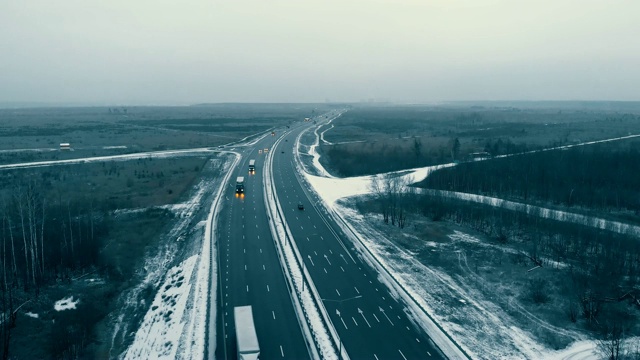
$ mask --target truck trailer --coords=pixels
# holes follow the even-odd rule
[[[255,159],[254,161],[253,159],[249,161],[249,171],[250,173],[254,173],[255,171]]]
[[[237,176],[236,189],[236,193],[239,194],[243,194],[244,192],[244,177],[242,176],[238,177]]]
[[[237,348],[237,360],[257,360],[259,357],[260,351],[252,314],[252,307],[250,306],[240,306],[234,308],[234,317],[236,334]]]

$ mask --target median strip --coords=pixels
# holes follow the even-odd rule
[[[338,358],[337,345],[340,341],[337,333],[321,301],[314,284],[305,267],[303,261],[295,243],[285,219],[273,184],[271,172],[274,152],[270,152],[267,156],[264,174],[264,194],[265,204],[268,212],[270,228],[275,242],[278,255],[285,274],[291,297],[305,336],[312,344],[309,350],[313,358],[332,359]],[[348,359],[346,352],[343,348],[341,359]],[[274,148],[283,139],[281,138],[275,143]]]

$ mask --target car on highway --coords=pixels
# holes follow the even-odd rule
[[[298,202],[298,206],[297,204],[299,210],[304,210],[304,204],[302,202]]]

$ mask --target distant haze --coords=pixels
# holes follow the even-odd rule
[[[107,104],[184,104],[210,102],[298,102],[355,101],[430,102],[448,100],[640,100],[640,1],[550,0],[525,1],[501,0],[227,0],[1,0],[0,5],[0,103],[25,102]]]

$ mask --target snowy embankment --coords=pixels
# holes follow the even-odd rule
[[[215,324],[208,326],[208,317],[215,319],[217,284],[215,280],[217,272],[215,250],[212,237],[219,208],[219,202],[225,185],[228,181],[231,173],[230,169],[236,165],[240,157],[237,153],[233,163],[229,160],[223,165],[224,179],[218,183],[199,184],[199,189],[187,203],[173,206],[174,210],[181,211],[185,216],[180,217],[187,221],[201,204],[205,187],[216,186],[215,194],[207,218],[200,251],[173,267],[162,277],[165,272],[164,265],[172,261],[173,255],[166,254],[160,259],[149,259],[153,263],[154,277],[148,279],[150,284],[154,282],[155,277],[161,276],[162,280],[154,299],[136,333],[135,338],[124,355],[124,359],[190,359],[204,357],[206,351],[215,353]],[[185,240],[180,236],[185,227],[179,224],[168,234],[177,241]],[[214,339],[212,343],[207,344],[207,333],[210,339]]]
[[[328,145],[332,145],[332,143],[324,139],[324,134],[328,131],[334,128],[334,126],[335,125],[331,124],[331,127],[327,129],[326,129],[320,133],[320,139],[323,143]],[[331,119],[327,124],[327,125],[332,122],[333,119]]]
[[[309,146],[309,153],[313,158],[312,162],[314,167],[319,173],[323,174],[328,177],[334,178],[331,174],[327,172],[319,161],[320,156],[316,150],[319,145],[320,140],[320,136],[317,131],[322,126],[330,123],[334,120],[341,116],[342,113],[340,113],[332,118],[327,122],[323,123],[318,126],[314,128],[315,139],[313,144]],[[296,139],[296,144],[300,144],[300,139],[310,128],[300,133]],[[328,129],[323,132],[323,135],[326,131],[330,129]],[[299,156],[296,152],[296,157]]]
[[[339,341],[338,336],[321,301],[314,284],[305,267],[301,266],[302,260],[281,210],[279,202],[275,193],[275,187],[272,181],[271,167],[274,152],[270,152],[266,160],[269,165],[265,166],[264,179],[265,184],[264,191],[265,204],[270,217],[269,223],[273,238],[276,243],[276,248],[289,290],[291,298],[313,359],[338,359],[336,345]],[[340,358],[345,359],[349,358],[344,348]]]
[[[194,255],[168,271],[162,284],[154,299],[152,304],[137,332],[133,343],[125,355],[125,359],[147,359],[151,358],[158,359],[175,359],[178,355],[178,348],[185,323],[183,319],[191,287],[192,273],[198,259],[198,255]]]
[[[375,177],[367,176],[344,179],[320,177],[307,174],[303,169],[299,154],[296,155],[297,167],[325,205],[336,218],[347,234],[351,233],[355,244],[366,260],[372,258],[382,267],[381,276],[393,292],[404,294],[409,297],[410,312],[417,322],[422,325],[429,334],[442,327],[469,353],[475,358],[540,358],[576,360],[597,359],[595,341],[579,340],[566,349],[559,351],[550,350],[539,344],[526,332],[518,328],[496,304],[482,299],[472,290],[462,287],[448,275],[434,270],[417,261],[413,256],[385,239],[383,235],[375,231],[362,216],[349,209],[336,204],[339,199],[352,196],[371,194],[371,183]],[[443,167],[453,166],[456,164],[447,164],[434,167],[427,167],[394,173],[404,173],[405,180],[421,181],[433,171]],[[456,298],[464,307],[464,311],[443,305],[447,302],[437,300],[439,297]],[[459,325],[455,316],[466,316],[465,321],[481,325],[476,327],[479,331],[472,331]],[[448,339],[441,339],[433,338],[448,356],[454,355],[448,351],[456,351],[455,346],[448,349],[446,343]],[[630,231],[619,225],[605,225],[609,222],[598,219],[591,222],[609,228],[619,228],[622,232]],[[580,339],[580,335],[563,329],[551,328],[551,330],[576,339]],[[563,148],[616,140],[621,140],[638,136],[638,135],[567,146]],[[326,173],[318,161],[319,155],[313,151],[313,166],[320,166],[320,173]],[[552,215],[554,210],[539,208],[531,211],[541,215],[545,214]],[[573,214],[558,214],[553,215],[560,219],[571,219]],[[539,320],[539,326],[550,326],[550,325]],[[584,222],[584,218],[572,217]]]

